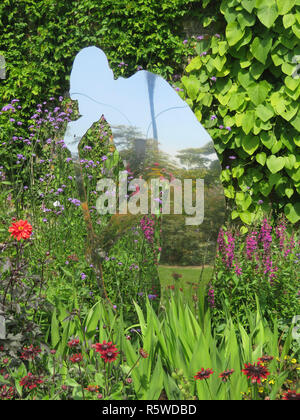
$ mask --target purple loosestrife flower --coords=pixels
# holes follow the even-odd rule
[[[284,257],[287,257],[292,251],[295,247],[295,243],[294,236],[293,234],[290,239],[290,242],[287,247],[284,253]]]
[[[258,247],[257,239],[256,234],[257,236],[257,232],[255,231],[253,232],[248,234],[246,240],[246,254],[248,259],[251,260],[254,254]]]
[[[267,220],[266,217],[263,221],[259,235],[258,239],[263,245],[263,247],[266,254],[269,251],[271,243],[272,243],[272,236],[271,234],[272,230],[272,226],[269,225]]]
[[[240,276],[242,274],[242,270],[240,266],[236,263],[234,265],[235,270],[235,274],[238,276]]]
[[[153,217],[144,216],[140,221],[140,225],[146,239],[149,243],[153,243],[154,233],[154,229],[155,221]]]
[[[281,251],[282,251],[284,247],[285,237],[286,228],[286,224],[285,220],[282,220],[280,224],[275,228],[275,233],[278,240],[279,238],[279,246]]]
[[[211,308],[214,308],[215,306],[215,293],[213,288],[211,286],[208,291],[208,302]]]
[[[221,257],[222,255],[222,259],[224,263],[225,262],[224,258],[224,254],[226,243],[224,235],[224,232],[222,228],[221,228],[219,232],[217,240],[218,248],[218,252]]]
[[[227,236],[226,255],[226,264],[227,268],[231,268],[233,263],[234,258],[234,254],[235,244],[234,238],[231,232],[227,232]]]
[[[269,280],[271,285],[273,284],[273,280],[276,276],[276,274],[275,274],[278,269],[277,267],[273,267],[273,263],[269,256],[268,256],[264,259],[263,264],[264,262],[264,274],[269,274]]]

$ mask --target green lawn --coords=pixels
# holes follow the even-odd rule
[[[203,272],[201,266],[174,266],[160,265],[158,269],[160,278],[162,291],[169,285],[177,285],[185,290],[189,290],[199,284],[200,286],[205,287],[211,278],[213,271],[213,267],[204,267]],[[178,274],[183,276],[176,281],[172,275],[174,273]]]

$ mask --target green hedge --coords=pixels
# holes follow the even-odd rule
[[[187,62],[187,57],[192,54],[195,37],[184,43],[186,22],[196,23],[190,32],[196,35],[210,34],[196,45],[198,56],[190,63],[182,80],[191,105],[202,124],[210,131],[223,166],[222,178],[227,199],[235,207],[232,212],[233,219],[240,218],[246,223],[252,222],[253,218],[272,207],[277,212],[284,212],[289,220],[294,223],[300,219],[299,191],[300,187],[300,163],[299,144],[300,119],[299,108],[300,80],[292,77],[300,50],[300,0],[228,0],[224,1],[202,0],[135,0],[90,0],[59,2],[52,0],[2,0],[0,7],[0,54],[5,56],[7,67],[7,78],[0,81],[0,94],[4,105],[16,97],[25,103],[22,112],[26,123],[36,104],[52,96],[65,95],[68,91],[68,82],[73,60],[79,50],[90,45],[97,45],[106,52],[116,77],[121,74],[128,76],[136,71],[138,64],[169,79],[177,73],[181,74]],[[0,139],[6,140],[12,133],[1,126]],[[27,123],[17,130],[20,135],[26,134]],[[129,66],[118,67],[121,61]],[[219,129],[219,124],[231,129]],[[217,31],[221,37],[211,36]],[[217,119],[211,120],[212,115],[216,115]],[[200,56],[204,51],[209,54]]]
[[[240,218],[243,222],[248,224],[261,216],[263,212],[273,210],[274,214],[283,212],[292,223],[300,221],[300,148],[300,76],[297,71],[297,61],[300,62],[300,0],[231,0],[221,2],[220,10],[226,22],[225,32],[214,36],[204,35],[203,39],[190,39],[187,47],[194,47],[197,54],[188,66],[181,80],[184,90],[181,94],[192,107],[197,117],[208,130],[215,143],[215,147],[222,161],[222,179],[226,196],[232,204],[232,219]]]
[[[47,0],[2,0],[0,6],[0,54],[4,55],[7,67],[7,78],[0,81],[0,94],[3,102],[16,98],[27,102],[27,111],[41,101],[45,100],[50,96],[59,96],[69,91],[68,81],[75,55],[83,48],[93,44],[105,50],[116,76],[125,70],[117,65],[122,61],[129,65],[125,69],[127,75],[134,73],[138,64],[161,74],[167,78],[176,70],[183,68],[186,49],[182,42],[184,35],[183,25],[185,18],[199,12],[192,8],[196,0],[138,0],[134,1],[120,0],[71,0],[67,1]]]

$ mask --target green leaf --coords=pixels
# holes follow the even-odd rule
[[[278,16],[278,11],[277,7],[276,2],[275,0],[257,0],[256,2],[256,6],[258,10],[257,15],[260,21],[268,28],[270,28],[274,23]]]
[[[181,81],[186,89],[188,95],[191,100],[195,100],[197,98],[199,90],[200,90],[200,81],[194,76],[186,77],[188,76],[183,76],[181,80]]]
[[[292,223],[297,223],[300,219],[300,204],[299,202],[295,204],[290,203],[286,204],[284,208],[284,212],[288,220]]]
[[[285,190],[285,194],[288,198],[292,198],[291,197],[294,193],[294,189],[289,187],[286,187]]]
[[[185,69],[186,72],[191,72],[191,71],[200,69],[202,65],[202,61],[200,56],[198,56],[191,60],[191,61]]]
[[[280,171],[284,168],[285,164],[285,158],[283,157],[277,157],[274,155],[272,155],[267,158],[267,166],[272,174],[276,173]]]
[[[250,98],[253,103],[257,106],[265,100],[267,96],[270,89],[269,85],[266,81],[262,81],[262,82],[254,84],[248,87],[247,91]]]
[[[292,170],[294,167],[296,163],[296,156],[291,154],[287,155],[289,156],[285,156],[285,167],[290,170]]]
[[[248,136],[243,137],[242,142],[242,147],[247,154],[252,155],[259,146],[260,142],[259,138],[256,136],[252,136],[248,135]]]
[[[272,107],[271,106],[267,104],[268,105],[259,104],[256,109],[256,116],[265,122],[267,121],[274,116],[274,112]]]
[[[296,19],[294,14],[288,14],[283,16],[283,25],[286,29],[293,25],[295,23]]]
[[[278,13],[281,15],[284,15],[288,13],[294,6],[296,2],[296,0],[276,0],[278,9]]]
[[[291,75],[293,74],[295,70],[295,66],[286,62],[284,62],[281,66],[282,71],[289,76],[293,76]]]
[[[242,128],[245,133],[245,134],[249,134],[249,133],[252,129],[254,127],[255,119],[255,111],[253,110],[249,111],[247,111],[244,115],[242,122]]]
[[[253,63],[250,68],[250,73],[252,77],[256,80],[259,78],[265,69],[265,65],[257,61]]]
[[[221,56],[216,56],[216,58],[214,60],[214,64],[217,70],[220,71],[221,71],[223,67],[226,62],[226,56],[220,57]]]
[[[240,70],[238,73],[238,80],[242,86],[246,89],[248,88],[248,86],[254,83],[254,79],[251,75],[249,71],[250,70]]]
[[[236,44],[241,40],[244,35],[244,32],[236,21],[233,21],[228,24],[226,28],[226,38],[228,42],[229,45],[232,46]]]
[[[59,330],[59,326],[56,315],[56,308],[55,308],[52,315],[51,326],[51,343],[53,350],[59,342],[60,340]]]
[[[296,79],[292,77],[288,76],[286,76],[285,79],[285,84],[289,90],[295,91],[298,87],[300,84],[300,79]]]
[[[250,13],[252,13],[253,8],[254,9],[256,2],[256,0],[242,0],[241,3],[245,10],[246,10]]]
[[[257,60],[263,64],[265,64],[269,53],[271,49],[272,45],[272,38],[271,36],[267,36],[263,38],[256,37],[253,41],[250,47],[250,50],[253,55]]]
[[[260,165],[264,166],[266,162],[266,153],[264,152],[260,152],[262,153],[258,153],[256,156],[256,160]]]
[[[239,215],[242,221],[246,224],[250,225],[252,223],[254,215],[253,213],[248,211],[243,211],[245,212],[240,212]]]
[[[290,120],[290,122],[297,131],[300,132],[300,113],[298,112],[294,118]],[[296,144],[296,135],[294,140],[295,142]],[[299,147],[299,144],[298,145]]]

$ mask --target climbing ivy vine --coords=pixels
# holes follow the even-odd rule
[[[244,223],[250,223],[272,208],[274,214],[283,212],[292,223],[300,221],[300,100],[300,78],[297,71],[297,56],[300,63],[300,0],[228,0],[221,3],[220,10],[226,22],[225,32],[212,36],[205,34],[195,39],[189,39],[189,45],[194,47],[196,55],[187,67],[181,81],[184,90],[181,94],[193,109],[197,117],[209,131],[221,160],[223,169],[221,177],[225,190],[225,195],[232,204],[232,219],[240,218]]]

